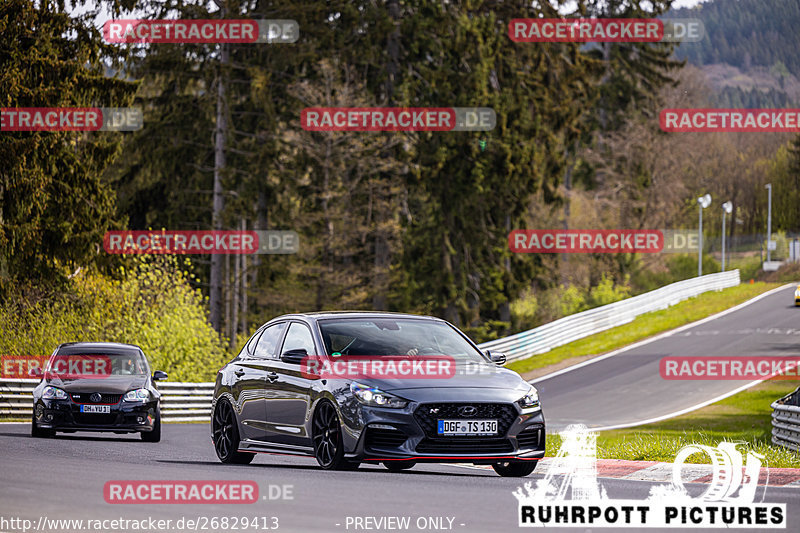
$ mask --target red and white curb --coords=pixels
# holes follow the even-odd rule
[[[673,463],[650,461],[632,461],[607,459],[596,461],[597,477],[630,480],[667,483],[672,481]],[[762,467],[759,478],[759,485],[794,487],[800,488],[800,468],[768,468]],[[685,483],[711,483],[713,471],[712,465],[704,464],[684,464],[681,469],[682,473],[681,479]],[[545,458],[539,461],[535,470],[535,474],[547,474],[553,462],[553,458]],[[476,465],[458,464],[460,466],[485,470],[491,470],[491,465]]]

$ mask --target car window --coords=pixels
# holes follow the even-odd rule
[[[300,323],[294,322],[290,324],[282,350],[282,354],[290,350],[305,349],[308,355],[314,355],[316,352],[312,335],[308,327]]]
[[[286,323],[282,322],[268,327],[264,330],[257,343],[252,357],[265,359],[278,357],[277,350],[283,333],[286,327]]]
[[[262,328],[257,331],[248,341],[245,347],[244,354],[252,356],[255,350],[256,345],[261,334],[263,333],[264,329]]]

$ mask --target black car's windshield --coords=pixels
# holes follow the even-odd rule
[[[87,376],[96,375],[100,376],[107,375],[145,375],[149,373],[147,364],[140,352],[133,350],[115,353],[102,352],[94,352],[87,350],[69,350],[64,352],[60,352],[52,356],[48,364],[47,370],[52,374],[59,375],[76,375]]]
[[[363,356],[425,356],[446,355],[456,359],[477,362],[486,362],[486,358],[450,326],[444,323],[425,319],[383,318],[345,318],[320,320],[319,325],[328,355]]]

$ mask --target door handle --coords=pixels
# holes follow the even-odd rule
[[[234,374],[238,377],[240,377],[244,375],[245,373],[246,372],[242,369],[238,369],[234,371]]]
[[[266,376],[268,381],[272,382],[276,381],[279,377],[279,375],[275,372],[268,372]]]

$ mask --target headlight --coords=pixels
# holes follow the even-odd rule
[[[123,399],[126,401],[138,401],[143,402],[149,399],[150,395],[149,390],[142,388],[138,389],[129,391],[125,394]]]
[[[799,289],[795,291],[795,296],[796,298],[800,297],[800,289]]]
[[[354,382],[350,386],[350,390],[360,402],[370,406],[378,407],[399,408],[405,407],[408,403],[408,401],[394,395],[384,392],[379,389],[359,384]]]
[[[523,408],[530,408],[539,406],[539,401],[538,392],[535,388],[531,386],[527,394],[518,400],[518,404]]]
[[[62,389],[50,386],[44,388],[42,399],[67,399],[68,397],[66,392]]]

